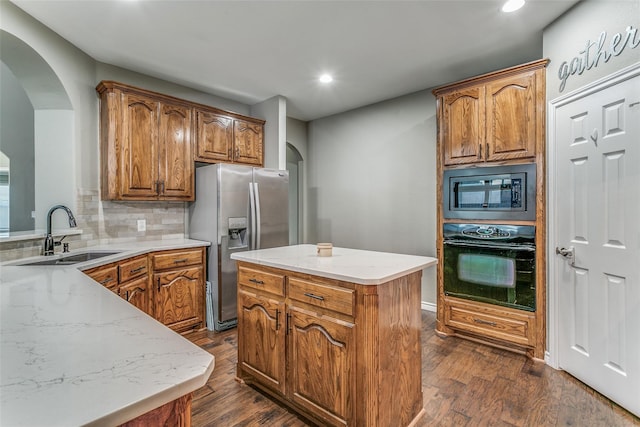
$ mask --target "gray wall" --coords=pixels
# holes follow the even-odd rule
[[[35,211],[34,130],[34,109],[24,89],[7,66],[0,62],[0,149],[10,160],[10,223],[9,227],[11,231],[22,231],[34,229],[34,222],[30,212]]]
[[[543,56],[550,59],[547,71],[547,102],[565,94],[632,64],[640,61],[640,46],[633,48],[631,39],[620,52],[627,33],[626,29],[630,26],[638,30],[635,36],[635,42],[640,44],[640,0],[583,0],[544,30],[543,37]],[[570,66],[573,59],[577,66],[580,60],[586,64],[584,52],[588,42],[597,43],[603,30],[607,34],[602,49],[610,53],[614,51],[611,47],[611,42],[616,34],[620,33],[623,37],[617,49],[618,55],[612,55],[606,63],[603,55],[596,66],[592,66],[598,47],[593,45],[589,50],[588,64],[592,67],[568,76],[564,90],[560,92],[561,79],[559,77],[560,66],[565,62]]]
[[[436,224],[436,129],[435,100],[432,94],[426,90],[341,114],[310,122],[308,129],[308,156],[307,167],[308,243],[331,242],[336,246],[419,255],[435,256]],[[428,269],[423,281],[422,300],[435,304],[435,269]]]

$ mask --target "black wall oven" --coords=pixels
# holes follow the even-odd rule
[[[456,224],[444,223],[443,242],[444,293],[447,295],[529,311],[536,311],[535,241],[535,226],[523,225]]]

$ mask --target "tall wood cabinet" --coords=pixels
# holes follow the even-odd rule
[[[420,271],[379,285],[361,285],[238,261],[238,361],[237,374],[240,379],[257,386],[272,396],[320,425],[339,426],[407,426],[422,414],[420,328]]]
[[[518,351],[538,359],[543,359],[546,341],[546,274],[545,163],[545,70],[548,60],[539,60],[450,84],[433,90],[437,100],[438,140],[438,226],[437,252],[439,257],[437,284],[437,321],[436,332],[441,335],[454,335]],[[459,222],[525,225],[536,225],[536,311],[530,312],[452,297],[444,294],[443,227],[445,222]],[[536,163],[536,220],[530,221],[465,219],[459,220],[443,218],[443,170],[469,167],[516,164]]]

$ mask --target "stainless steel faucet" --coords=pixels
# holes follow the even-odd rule
[[[62,241],[55,242],[52,235],[52,215],[56,210],[61,209],[65,210],[68,216],[69,220],[69,227],[75,227],[77,226],[75,218],[71,210],[67,207],[63,205],[57,205],[52,207],[49,211],[47,215],[47,226],[46,235],[44,243],[44,255],[53,255],[55,246],[60,244]]]

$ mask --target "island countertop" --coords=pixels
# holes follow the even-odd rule
[[[230,258],[241,261],[287,270],[365,285],[379,285],[436,264],[437,258],[381,252],[334,247],[330,257],[321,257],[317,255],[317,245],[304,244],[297,245],[233,253]]]
[[[0,426],[118,425],[192,392],[205,384],[214,367],[214,357],[155,320],[79,271],[80,265],[63,267],[29,266],[9,266],[5,264],[0,269]],[[206,247],[206,242],[186,241],[166,242],[162,245],[130,245],[121,257],[147,251],[198,245]],[[114,261],[111,257],[101,262]]]

